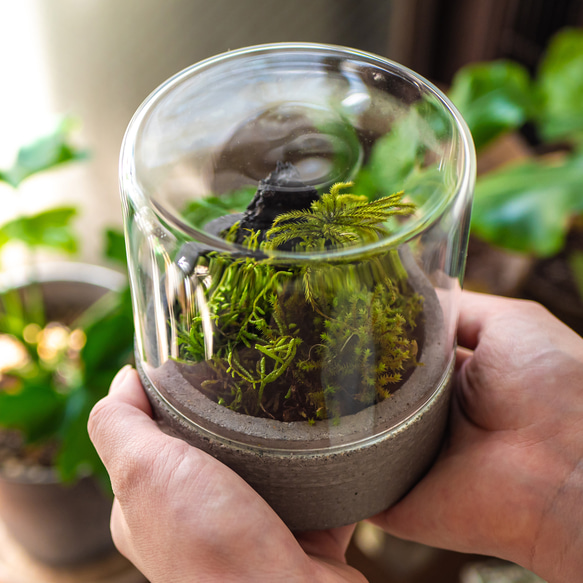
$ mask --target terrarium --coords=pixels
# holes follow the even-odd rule
[[[465,259],[475,167],[472,139],[458,112],[438,89],[410,70],[381,57],[345,48],[325,45],[288,43],[251,47],[214,57],[184,70],[155,90],[138,109],[127,130],[121,154],[121,184],[135,321],[137,366],[157,418],[165,429],[221,460],[242,476],[294,530],[321,529],[351,523],[381,511],[401,498],[429,468],[439,449],[446,424],[455,350],[455,328]]]

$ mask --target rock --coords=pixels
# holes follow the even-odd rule
[[[278,161],[275,170],[265,179],[260,182],[258,189],[242,218],[236,243],[242,243],[249,230],[267,231],[278,215],[295,210],[303,210],[309,208],[312,202],[320,198],[317,190],[311,186],[306,186],[299,178],[299,173],[293,164],[288,162],[284,163]]]

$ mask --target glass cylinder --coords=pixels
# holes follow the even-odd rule
[[[455,354],[458,301],[465,261],[476,159],[469,130],[450,101],[434,86],[410,70],[379,56],[328,45],[287,43],[252,47],[219,55],[184,70],[156,89],[138,109],[128,128],[121,152],[121,186],[135,321],[137,366],[157,417],[167,430],[222,460],[249,482],[294,530],[327,528],[360,520],[393,504],[422,476],[437,455],[445,427]]]

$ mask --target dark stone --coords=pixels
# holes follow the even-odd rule
[[[278,161],[276,168],[268,177],[260,182],[258,189],[241,220],[238,236],[236,242],[241,244],[250,230],[267,231],[272,225],[278,215],[292,211],[308,209],[312,203],[320,197],[317,190],[311,186],[306,186],[300,179],[299,173],[293,164],[288,162],[284,163]]]
[[[307,186],[301,181],[299,172],[292,163],[278,161],[275,170],[266,178],[260,181],[257,191],[244,213],[237,213],[229,214],[210,221],[204,228],[204,232],[221,238],[238,220],[240,224],[235,242],[241,245],[250,230],[261,231],[260,241],[264,239],[264,233],[270,229],[277,216],[291,211],[308,209],[312,203],[320,197],[316,189],[311,186]],[[183,244],[176,257],[176,263],[185,275],[191,275],[199,258],[213,250],[212,245],[194,241]],[[291,241],[279,248],[282,250],[292,250],[296,241]]]

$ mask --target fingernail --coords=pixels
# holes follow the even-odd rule
[[[131,365],[127,364],[118,371],[111,383],[110,387],[110,391],[118,387],[123,381],[132,367]]]

